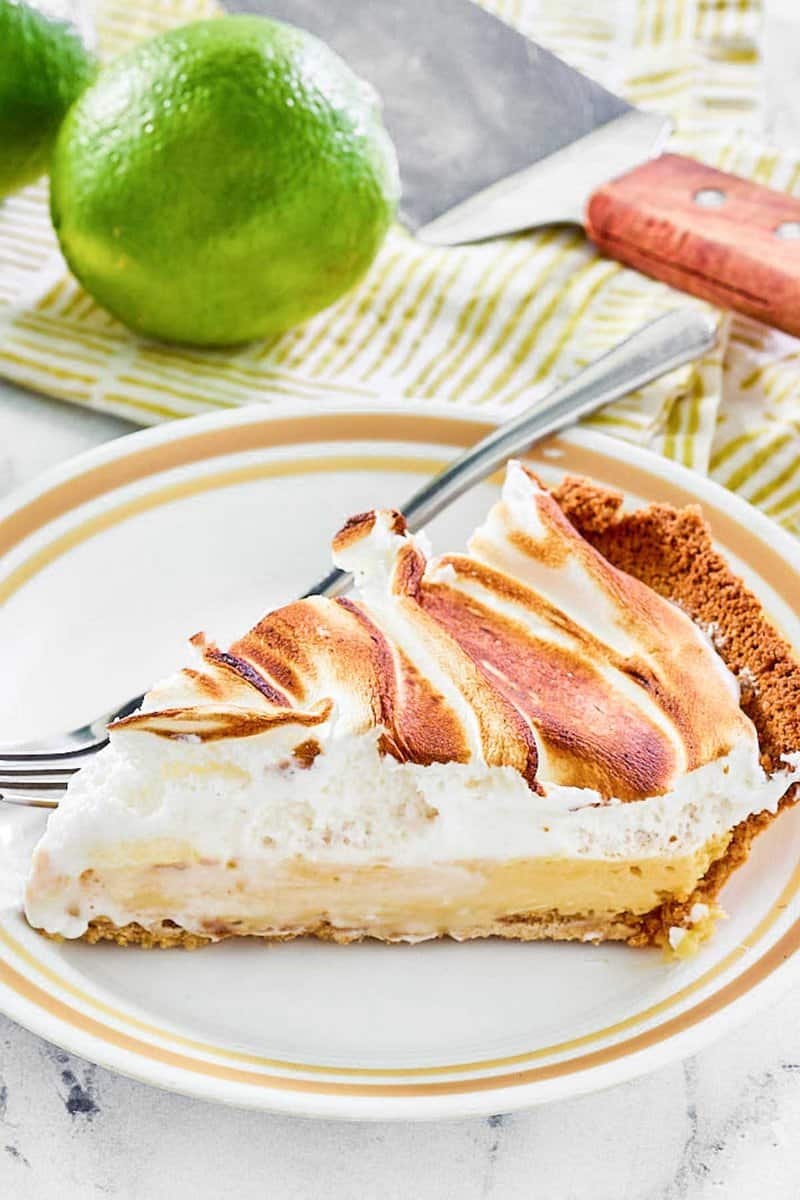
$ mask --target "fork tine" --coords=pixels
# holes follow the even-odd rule
[[[6,764],[35,763],[39,765],[45,765],[49,763],[71,763],[76,762],[81,766],[81,761],[91,757],[108,744],[109,738],[105,737],[97,742],[71,750],[43,752],[30,752],[0,749],[0,769]]]
[[[0,771],[0,791],[5,788],[16,789],[26,789],[30,788],[45,789],[57,789],[64,790],[76,772],[36,772],[32,771],[22,772],[16,772]]]
[[[10,790],[3,790],[0,794],[0,803],[5,803],[13,805],[36,808],[54,809],[58,807],[59,802],[54,793],[44,793],[34,794],[27,792],[17,792]]]
[[[40,775],[55,771],[64,774],[70,775],[76,773],[82,766],[95,757],[95,752],[83,752],[80,756],[73,755],[69,757],[57,755],[35,758],[12,755],[0,754],[0,777],[19,773]]]
[[[45,739],[37,739],[21,744],[0,743],[0,759],[22,761],[39,762],[56,759],[61,760],[74,758],[80,755],[92,754],[103,748],[108,742],[107,727],[115,721],[128,715],[140,707],[144,699],[143,694],[128,700],[120,706],[79,727]]]

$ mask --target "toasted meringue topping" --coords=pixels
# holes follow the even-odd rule
[[[379,510],[353,517],[334,538],[334,562],[357,576],[354,599],[309,598],[275,610],[225,652],[199,636],[192,640],[201,662],[151,691],[142,712],[117,723],[113,731],[215,740],[274,734],[281,753],[308,742],[310,726],[324,753],[325,741],[377,731],[381,751],[399,761],[423,765],[448,762],[514,768],[534,792],[546,793],[548,784],[587,790],[593,799],[633,801],[670,792],[687,773],[726,756],[737,745],[756,746],[755,730],[739,708],[737,684],[706,638],[680,609],[611,565],[576,532],[548,492],[519,463],[510,463],[502,496],[469,543],[469,552],[430,559],[423,539],[409,536],[400,513]]]

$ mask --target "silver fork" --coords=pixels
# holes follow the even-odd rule
[[[54,742],[39,740],[12,746],[0,746],[0,801],[31,807],[52,808],[57,807],[59,797],[65,790],[71,777],[108,742],[107,725],[139,709],[144,697],[140,695],[127,701],[121,706],[59,736]]]
[[[422,486],[401,508],[411,531],[416,531],[509,458],[527,451],[535,442],[560,430],[588,414],[680,366],[709,352],[716,342],[716,322],[708,315],[688,307],[670,312],[640,328],[634,334],[547,395],[544,400],[495,429],[489,435]],[[32,807],[55,808],[73,775],[108,742],[107,725],[140,707],[143,697],[138,695],[119,708],[53,740],[29,742],[23,745],[0,747],[0,801]],[[336,569],[303,595],[337,596],[348,589],[352,577]]]

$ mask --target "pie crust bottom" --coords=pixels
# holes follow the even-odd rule
[[[637,932],[636,918],[626,918],[625,914],[600,920],[586,915],[563,916],[555,912],[537,914],[521,914],[498,921],[483,928],[454,931],[444,935],[462,941],[493,937],[524,941],[551,940],[572,940],[595,942],[611,940],[628,941]],[[138,946],[142,948],[174,948],[195,949],[213,940],[178,928],[161,927],[147,930],[135,922],[119,927],[104,918],[98,918],[91,923],[84,937],[87,942],[111,941],[122,946]],[[361,930],[335,928],[324,921],[314,926],[299,931],[260,935],[261,941],[284,942],[307,936],[344,945],[370,938],[389,942],[403,939],[383,937]]]

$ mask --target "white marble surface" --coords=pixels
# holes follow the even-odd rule
[[[160,1092],[121,1078],[72,1057],[0,1017],[0,1197],[19,1200],[77,1200],[107,1196],[123,1200],[249,1200],[269,1195],[270,1200],[372,1200],[470,1200],[487,1197],[502,1200],[729,1200],[795,1200],[800,1189],[800,993],[794,993],[758,1019],[691,1060],[607,1092],[511,1116],[428,1125],[358,1125],[294,1120],[226,1109]],[[57,461],[130,429],[127,424],[0,385],[0,494]]]

